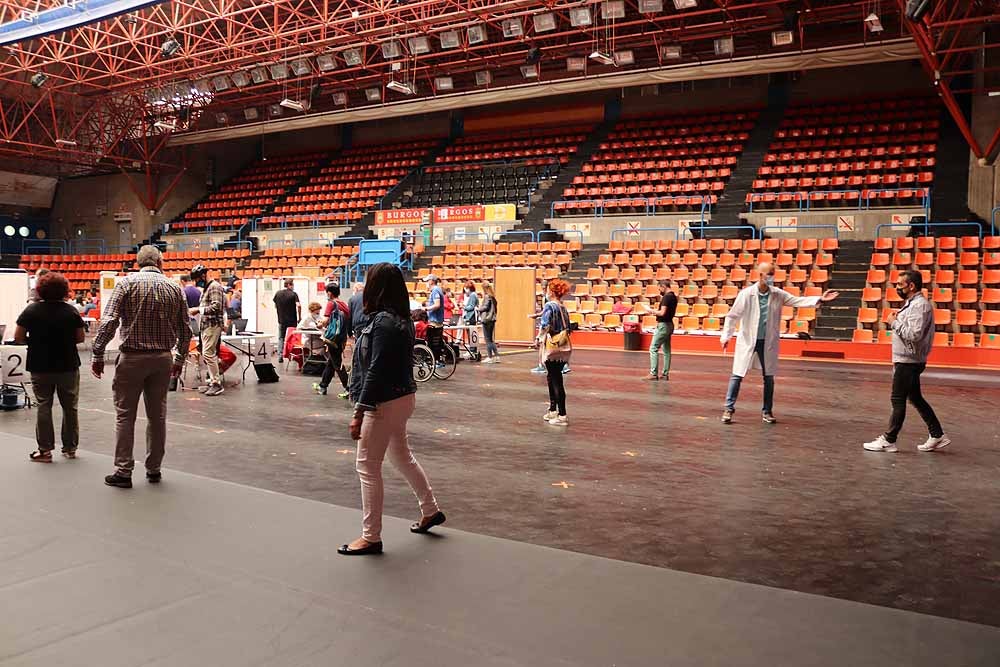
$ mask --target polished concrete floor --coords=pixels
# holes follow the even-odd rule
[[[1000,382],[996,374],[930,369],[924,376],[925,392],[955,443],[942,453],[922,454],[914,448],[927,434],[912,410],[897,455],[862,452],[860,443],[880,433],[888,414],[889,368],[784,361],[777,389],[775,426],[759,421],[760,381],[746,381],[734,425],[718,422],[729,362],[715,357],[676,355],[670,382],[642,383],[645,355],[578,350],[567,380],[571,426],[563,430],[541,422],[547,396],[543,377],[529,374],[533,355],[512,355],[496,366],[463,363],[453,378],[422,385],[411,429],[411,444],[430,476],[453,529],[620,560],[1000,627],[1000,480],[1000,429],[994,416]],[[285,372],[279,384],[257,386],[251,371],[249,383],[212,400],[187,391],[172,396],[167,468],[353,508],[360,505],[346,402],[310,393],[312,379]],[[113,427],[109,380],[85,379],[82,403],[83,448],[110,455]],[[387,513],[413,518],[416,505],[398,474],[388,472]],[[30,436],[34,425],[31,410],[0,414],[1,432]],[[325,536],[332,549],[357,531]],[[105,492],[98,471],[88,467],[95,493]]]
[[[356,526],[357,511],[172,471],[158,487],[143,482],[128,491],[95,485],[110,459],[97,453],[51,465],[25,464],[20,452],[9,446],[0,450],[0,610],[0,663],[3,667],[102,666],[317,667],[335,665],[418,667],[639,667],[724,665],[728,667],[951,666],[994,667],[1000,654],[1000,629],[991,627],[554,550],[442,527],[435,536],[410,535],[406,520],[388,519],[383,533],[391,548],[381,557],[345,558],[332,553],[333,544]],[[24,449],[29,441],[9,434],[4,443]]]

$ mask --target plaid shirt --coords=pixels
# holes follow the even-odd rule
[[[226,300],[224,289],[219,281],[212,280],[207,286],[201,296],[200,307],[202,312],[201,323],[201,330],[211,327],[224,327],[225,308]]]
[[[117,283],[103,310],[100,326],[93,347],[93,360],[103,362],[105,349],[121,323],[121,349],[136,351],[169,351],[177,346],[176,360],[181,363],[186,356],[192,334],[189,324],[189,316],[186,301],[180,286],[165,278],[157,267],[143,267],[139,272],[130,274]]]

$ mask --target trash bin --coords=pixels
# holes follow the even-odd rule
[[[639,323],[627,322],[623,325],[624,337],[624,350],[629,351],[637,351],[641,349],[641,328]]]

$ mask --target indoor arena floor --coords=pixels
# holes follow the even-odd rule
[[[80,460],[30,465],[34,411],[0,412],[0,610],[0,665],[912,665],[1000,665],[1000,449],[995,415],[1000,375],[932,368],[924,376],[925,392],[955,444],[938,454],[916,452],[926,434],[916,413],[910,415],[896,455],[862,452],[860,443],[880,433],[888,414],[889,367],[784,362],[778,379],[774,426],[760,423],[760,380],[748,377],[733,425],[718,422],[729,368],[724,358],[676,355],[670,382],[643,383],[646,355],[578,350],[567,378],[569,428],[542,423],[547,398],[544,377],[528,373],[534,355],[512,355],[496,366],[462,363],[453,379],[421,385],[410,441],[450,519],[437,538],[413,536],[405,528],[418,511],[403,481],[387,466],[387,513],[384,557],[342,559],[333,550],[359,533],[360,503],[346,401],[310,393],[312,379],[285,372],[279,384],[234,386],[213,400],[188,391],[172,395],[164,484],[149,487],[138,474],[132,491],[106,488],[100,479],[111,470],[114,422],[109,380],[83,379]]]

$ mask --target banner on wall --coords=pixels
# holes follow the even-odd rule
[[[438,207],[431,209],[401,209],[377,211],[375,218],[376,224],[418,224],[434,222],[441,223],[483,222],[508,223],[516,222],[517,211],[515,204],[494,204],[490,205],[477,205]]]
[[[577,223],[568,223],[563,226],[564,231],[577,232],[581,233],[584,238],[591,236],[591,223]]]
[[[388,210],[379,210],[375,212],[375,224],[420,224],[424,222],[430,222],[431,213],[433,209],[392,209]]]
[[[791,232],[797,231],[798,219],[796,216],[790,216],[786,217],[765,217],[765,226],[767,230],[778,233]]]
[[[844,233],[856,232],[855,217],[852,215],[846,215],[844,216],[837,216],[837,221],[838,231]]]

